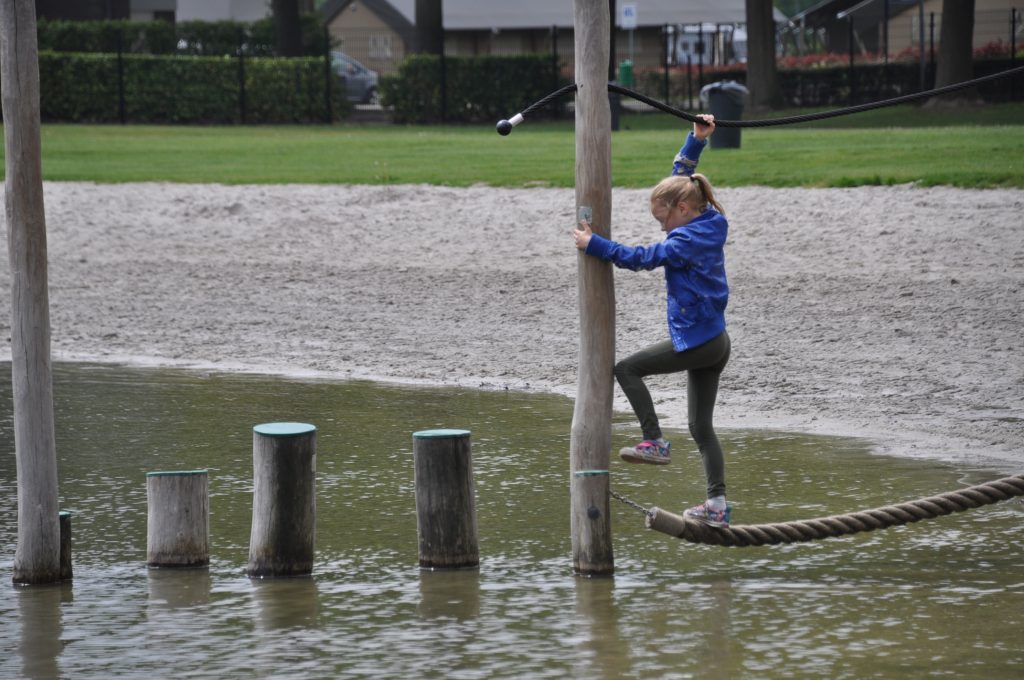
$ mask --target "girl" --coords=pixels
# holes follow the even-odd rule
[[[638,418],[643,432],[643,442],[621,450],[619,455],[627,462],[664,465],[670,462],[670,443],[664,440],[649,391],[642,379],[649,375],[688,372],[688,426],[702,457],[707,480],[707,501],[685,511],[686,516],[725,528],[730,521],[731,507],[726,503],[723,453],[711,422],[720,376],[730,356],[730,339],[725,330],[724,312],[729,298],[723,251],[729,225],[706,176],[694,173],[702,150],[715,128],[713,115],[704,115],[702,123],[697,123],[674,161],[672,174],[653,189],[650,200],[651,213],[668,236],[654,246],[626,246],[592,233],[590,224],[582,220],[573,235],[577,248],[590,255],[634,271],[665,267],[669,339],[652,345],[623,360],[614,367],[614,374]]]

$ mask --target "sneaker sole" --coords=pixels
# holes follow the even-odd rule
[[[728,528],[730,523],[724,522],[713,521],[706,518],[687,515],[684,512],[684,518],[690,520],[700,522],[706,525],[717,528]]]
[[[669,457],[648,458],[640,455],[631,449],[624,449],[620,451],[620,458],[628,463],[637,464],[666,465],[671,462]]]

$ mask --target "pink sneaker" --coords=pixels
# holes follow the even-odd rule
[[[730,522],[732,506],[727,503],[724,510],[714,510],[710,508],[707,502],[693,507],[685,511],[684,517],[703,522],[711,526],[722,528],[727,528]]]
[[[620,450],[620,457],[625,461],[631,463],[642,463],[658,465],[665,465],[670,463],[670,443],[666,440],[663,444],[656,440],[645,440],[633,447],[627,447]]]

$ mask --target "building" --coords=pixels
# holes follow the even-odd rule
[[[736,58],[735,50],[730,49],[735,26],[745,23],[745,0],[641,0],[630,2],[618,1],[619,15],[616,19],[616,61],[631,59],[639,68],[661,65],[666,60],[685,63],[685,53],[693,53],[707,63],[721,62]],[[573,58],[573,3],[544,0],[519,0],[513,3],[478,0],[444,0],[445,55],[454,56],[545,54],[557,53],[561,63],[570,66]],[[410,48],[415,29],[415,0],[327,0],[320,9],[332,36],[340,42],[341,49],[378,72],[392,73]],[[637,29],[627,30],[621,28],[625,6],[633,6]],[[699,37],[704,47],[703,52],[695,38],[691,40],[688,27],[700,26]],[[785,22],[787,18],[776,10],[776,20]]]
[[[920,49],[922,35],[927,46],[938,42],[940,35],[942,0],[824,0],[793,17],[792,22],[798,33],[799,52],[849,53],[851,35],[855,53],[883,53],[897,55],[908,50]],[[976,48],[999,42],[1009,44],[1011,28],[1011,12],[1015,7],[1019,18],[1024,4],[1021,0],[975,0],[975,20],[973,43]]]

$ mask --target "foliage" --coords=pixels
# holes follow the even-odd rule
[[[239,58],[126,54],[121,61],[125,118],[134,123],[234,123],[242,121],[243,102]],[[44,121],[111,122],[120,120],[119,68],[117,55],[41,52],[40,56],[41,116]],[[277,59],[256,57],[244,59],[244,121],[254,123],[325,122],[326,116],[324,58]],[[342,89],[332,75],[331,99],[332,117],[336,121],[350,110]]]
[[[394,121],[400,123],[474,122],[491,122],[510,116],[528,103],[538,100],[566,82],[556,77],[555,66],[549,56],[525,56],[445,57],[443,80],[448,94],[445,100],[441,97],[442,61],[437,55],[412,55],[403,61],[396,76],[383,76],[379,84],[383,106],[393,107]]]
[[[38,20],[39,51],[90,53],[117,53],[120,49],[126,52],[158,55],[183,54],[199,56],[237,55],[240,50],[247,56],[273,56],[275,52],[274,17],[267,17],[252,23],[229,21],[191,21],[174,24],[162,21],[132,21],[118,20],[94,21]],[[308,56],[322,55],[326,52],[324,26],[318,15],[307,15],[301,18],[304,52]]]

